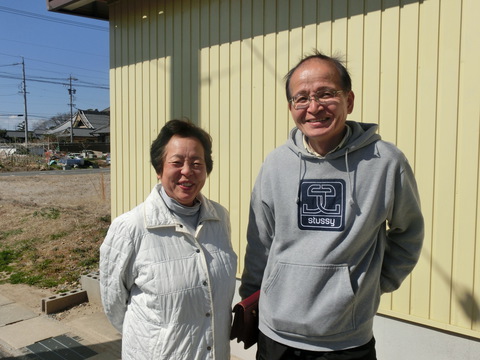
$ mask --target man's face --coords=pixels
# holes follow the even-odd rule
[[[354,95],[351,90],[349,93],[340,92],[325,105],[320,105],[313,99],[307,108],[296,110],[291,102],[289,102],[289,109],[296,125],[308,138],[310,145],[318,152],[323,155],[337,146],[341,141],[344,135],[346,118],[353,111]],[[340,77],[336,69],[333,65],[326,61],[318,59],[311,59],[302,64],[291,76],[289,87],[291,96],[294,97],[300,95],[312,96],[320,92],[328,90],[342,90],[341,87]]]

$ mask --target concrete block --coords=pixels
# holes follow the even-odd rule
[[[88,297],[88,302],[94,303],[98,305],[102,305],[100,291],[99,272],[93,272],[86,275],[82,275],[80,281],[82,288],[87,291]]]
[[[74,290],[64,293],[42,299],[42,312],[45,312],[45,314],[49,314],[61,311],[73,306],[83,303],[88,301],[87,291],[78,289],[80,290]]]

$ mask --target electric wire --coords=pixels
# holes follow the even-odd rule
[[[108,28],[97,25],[89,24],[81,22],[68,20],[64,20],[54,17],[41,15],[33,13],[26,11],[15,9],[3,6],[0,6],[0,12],[4,12],[9,13],[16,15],[28,17],[51,22],[54,22],[66,25],[81,27],[90,29],[95,30],[104,31],[108,31]]]

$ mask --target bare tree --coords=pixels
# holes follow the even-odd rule
[[[50,119],[42,121],[37,123],[35,129],[50,129],[57,126],[62,124],[70,120],[70,114],[68,113],[59,113],[56,115],[51,117]]]

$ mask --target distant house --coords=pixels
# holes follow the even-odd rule
[[[96,136],[98,142],[110,143],[110,124],[109,124],[94,130],[91,134],[95,136]]]
[[[55,137],[58,142],[71,142],[72,137],[74,143],[84,143],[88,142],[97,143],[109,143],[110,139],[110,113],[109,109],[101,111],[95,110],[80,110],[73,116],[72,121],[67,121],[52,129],[47,130],[43,134],[44,136]],[[73,136],[71,135],[73,130]]]

